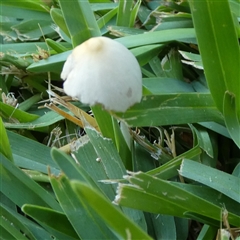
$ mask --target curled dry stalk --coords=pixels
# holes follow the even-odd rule
[[[166,135],[166,139],[164,141],[167,145],[171,152],[173,157],[175,158],[177,156],[176,152],[175,139],[175,133],[173,129],[172,128],[172,133],[170,137],[168,133],[165,129],[164,132],[165,137]]]
[[[225,229],[223,229],[221,225],[221,229],[218,232],[218,233],[217,239],[224,239],[223,236],[223,235],[227,233],[227,235],[229,235],[231,240],[232,240],[236,239],[234,235],[234,231],[233,230],[230,226],[229,222],[228,221],[228,212],[225,206],[223,206],[222,211],[222,222],[225,227],[227,228]]]
[[[95,119],[87,113],[79,108],[75,106],[69,102],[65,100],[64,101],[64,97],[61,97],[52,91],[51,90],[47,90],[48,94],[52,96],[51,101],[49,104],[47,103],[46,102],[44,106],[58,113],[64,117],[73,122],[79,126],[83,128],[87,125],[89,125],[98,131],[99,131],[98,125]],[[56,106],[56,104],[60,105],[66,108],[76,116],[73,116]],[[65,99],[69,99],[69,97],[65,98]]]
[[[99,132],[100,131],[97,123],[95,119],[87,113],[69,102],[67,102],[73,98],[71,98],[66,96],[62,97],[57,94],[51,90],[47,90],[47,91],[50,97],[49,98],[50,103],[45,103],[44,106],[45,107],[57,113],[70,121],[74,123],[82,128],[89,125],[95,129]],[[59,148],[65,152],[71,152],[71,144],[73,143],[70,143],[66,145]],[[73,116],[60,108],[57,105],[63,106],[64,107],[74,114],[74,116]]]

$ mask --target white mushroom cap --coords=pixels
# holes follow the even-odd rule
[[[105,109],[120,112],[124,112],[131,106],[136,103],[141,101],[142,93],[142,77],[141,70],[137,61],[133,54],[123,45],[109,38],[103,37],[93,37],[75,48],[65,63],[60,77],[64,80],[64,90],[67,95],[77,98],[83,103],[92,106],[100,103]]]

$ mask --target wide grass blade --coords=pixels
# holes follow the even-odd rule
[[[46,4],[44,7],[44,3],[39,1],[25,0],[27,1],[18,0],[14,1],[2,0],[1,3],[1,15],[10,17],[11,16],[16,18],[23,19],[27,20],[32,19],[46,20],[50,20],[51,19],[47,11],[46,6]]]
[[[60,177],[56,177],[52,175],[51,178],[51,184],[53,188],[59,202],[64,212],[71,223],[76,232],[81,239],[94,239],[98,238],[103,239],[109,239],[113,238],[113,236],[106,226],[104,222],[100,219],[96,212],[89,208],[89,204],[87,200],[83,198],[79,198],[79,197],[72,188],[71,182],[67,179],[65,175],[61,175]],[[89,188],[93,189],[91,185]]]
[[[92,188],[80,182],[74,181],[71,184],[79,199],[84,199],[88,204],[103,220],[109,227],[119,238],[124,239],[129,239],[127,238],[136,239],[152,239],[148,235],[130,220],[120,211],[109,201]]]
[[[5,218],[4,221],[1,222],[0,230],[1,234],[1,238],[4,239],[19,240],[17,239],[25,240],[30,239],[25,236],[23,236],[23,234],[14,227],[13,228],[12,223],[5,221]]]
[[[48,71],[53,72],[60,73],[62,69],[63,65],[67,58],[71,53],[72,51],[69,50],[58,54],[56,55],[51,56],[47,59],[32,63],[27,69],[32,72],[39,73]],[[147,62],[155,56],[160,52],[160,49],[165,45],[157,44],[155,45],[151,45],[139,47],[132,49],[132,52],[135,56],[139,62],[140,66],[147,64]],[[31,47],[31,46],[32,45],[28,46]]]
[[[18,213],[13,211],[14,210],[10,209],[2,204],[0,204],[0,210],[2,218],[1,223],[2,227],[10,234],[12,235],[12,238],[8,237],[0,230],[1,234],[1,238],[6,239],[25,239],[36,240],[36,239],[28,228],[28,227],[23,224],[17,217]]]
[[[59,166],[69,179],[71,180],[76,179],[74,180],[79,180],[88,184],[92,187],[96,188],[98,191],[99,189],[97,185],[90,176],[85,170],[82,166],[82,164],[80,165],[75,162],[70,156],[63,152],[55,148],[52,148],[51,153],[53,159]],[[86,144],[88,140],[87,139],[85,143],[82,139],[82,147]],[[93,159],[95,158],[95,155],[94,155],[89,152],[91,156],[89,157]]]
[[[64,170],[69,179],[73,180],[74,179],[80,180],[88,185],[90,182],[89,178],[87,181],[86,175],[94,181],[94,184],[90,184],[93,188],[95,183],[98,186],[94,189],[101,189],[101,192],[105,194],[110,200],[114,199],[115,193],[115,186],[108,184],[104,184],[99,181],[109,179],[106,172],[105,167],[102,163],[100,158],[96,152],[87,135],[81,139],[79,139],[76,143],[78,146],[72,153],[77,161],[81,163],[81,165],[75,164],[71,161],[72,165],[76,168],[78,172],[75,171],[69,167],[66,167]],[[111,161],[108,161],[107,166],[111,165]],[[60,164],[63,166],[63,163]]]
[[[38,73],[44,72],[48,71],[58,73],[60,74],[62,70],[64,63],[69,55],[70,55],[71,51],[67,51],[62,53],[61,53],[52,56],[47,59],[39,61],[39,62],[32,63],[27,69],[28,71]]]
[[[48,207],[61,211],[61,209],[57,202],[51,194],[45,190],[22,171],[14,165],[0,153],[0,161],[1,183],[1,192],[9,198],[13,202],[20,207],[26,203]]]
[[[128,48],[140,47],[142,46],[147,47],[151,52],[151,46],[146,46],[149,45],[168,42],[177,40],[180,41],[194,42],[195,36],[195,30],[191,28],[189,29],[175,29],[174,31],[170,30],[165,30],[156,32],[152,32],[136,35],[124,37],[116,39],[116,40],[124,45]],[[39,61],[40,62],[32,63],[27,69],[27,70],[39,73],[42,72],[51,71],[60,73],[62,69],[64,63],[71,51],[68,51],[63,53],[49,57],[48,59]],[[143,59],[139,62],[142,63],[147,61]],[[79,42],[77,45],[81,43]],[[158,46],[161,47],[163,46]]]
[[[61,212],[55,211],[51,209],[43,207],[27,204],[26,204],[22,207],[22,211],[26,214],[31,217],[39,223],[39,224],[48,229],[50,233],[52,228],[53,229],[63,235],[62,237],[64,237],[70,239],[78,239],[78,236],[71,225],[66,216],[66,215]],[[54,234],[54,231],[51,233]]]
[[[60,171],[58,167],[54,162],[51,157],[50,152],[50,148],[36,141],[32,140],[28,138],[15,133],[11,131],[7,131],[8,136],[11,147],[12,153],[14,158],[14,162],[16,166],[26,169],[31,170],[40,171],[38,172],[47,174],[50,168],[51,172],[57,175]]]
[[[115,202],[121,205],[138,209],[154,213],[158,213],[183,217],[187,217],[188,212],[199,217],[201,220],[207,221],[215,225],[217,221],[221,221],[222,202],[224,202],[229,212],[228,218],[229,222],[235,226],[238,226],[240,220],[238,204],[227,197],[221,196],[221,201],[219,198],[219,193],[210,188],[188,184],[176,183],[163,180],[157,178],[141,172],[136,173],[132,173],[128,176],[125,177],[131,184],[119,184],[118,193],[115,199]]]
[[[213,121],[224,124],[221,113],[217,110],[210,94],[208,93],[171,93],[173,94],[150,95],[144,96],[141,103],[137,104],[130,108],[127,112],[123,113],[116,113],[116,116],[121,120],[125,122],[130,126],[148,126],[169,125],[191,123]]]
[[[132,47],[142,46],[150,44],[162,43],[172,41],[183,41],[195,43],[195,29],[191,28],[186,28],[188,29],[183,29],[165,30],[154,32],[149,32],[142,34],[134,35],[116,39],[116,40],[124,45],[128,48],[134,48]]]
[[[236,107],[239,119],[240,117],[240,97],[239,76],[240,56],[238,38],[235,27],[228,0],[221,1],[217,0],[204,1],[198,0],[189,1],[191,9],[194,24],[199,47],[208,84],[214,100],[219,110],[223,113],[223,101],[224,95],[227,90],[236,95]]]
[[[1,229],[0,230],[2,239],[13,239],[15,238],[9,236],[12,234],[11,230],[15,230],[15,229],[22,234],[22,238],[20,235],[17,239],[24,239],[24,238],[34,240],[39,239],[52,240],[52,234],[44,229],[36,223],[31,220],[25,216],[21,213],[18,212],[15,205],[11,209],[11,207],[4,204],[0,204],[0,211],[2,215],[2,218],[4,218],[4,222],[6,222],[5,227],[5,229],[3,225],[5,224],[2,224],[3,228]],[[3,196],[1,193],[1,200],[3,200]],[[6,232],[9,228],[10,232]]]
[[[185,177],[201,183],[210,187],[224,194],[230,198],[231,198],[237,202],[240,203],[240,188],[239,190],[240,182],[240,178],[231,175],[218,170],[190,160],[184,159],[181,165],[181,167],[179,173],[183,176]]]
[[[193,89],[191,85],[185,82],[178,79],[163,77],[159,77],[155,78],[143,78],[143,85],[147,90],[149,92],[154,95],[161,94],[171,93],[176,92],[176,93],[193,92]]]
[[[129,149],[122,135],[122,133],[116,119],[113,118],[110,114],[110,113],[105,110],[100,106],[94,106],[91,108],[97,122],[101,132],[103,136],[112,140],[117,148],[121,157],[123,157],[123,161],[125,165],[126,166],[130,167],[131,166],[131,162],[129,162],[129,155],[130,157]],[[128,163],[126,159],[126,158],[128,157]]]
[[[72,40],[72,44],[74,48],[75,47],[85,41],[92,37],[101,36],[101,32],[100,31],[89,2],[87,1],[79,0],[81,1],[76,0],[72,0],[70,5],[68,1],[64,0],[60,0],[59,2],[61,7],[66,24]]]
[[[122,161],[118,153],[116,148],[113,143],[111,139],[107,139],[102,137],[98,132],[91,128],[87,127],[85,130],[89,136],[90,140],[94,147],[96,152],[101,160],[101,161],[106,167],[105,166],[106,173],[109,179],[113,179],[122,178],[123,175],[126,174],[126,171]],[[111,163],[109,165],[109,161],[110,159]],[[105,150],[108,149],[108,151]]]
[[[93,146],[87,146],[85,147],[89,150],[89,154],[84,153],[80,154],[76,154],[81,162],[85,162],[83,164],[88,171],[92,171],[90,173],[94,174],[94,171],[90,168],[99,168],[99,172],[95,178],[95,181],[107,180],[112,181],[112,179],[122,179],[122,176],[126,174],[126,170],[124,166],[123,162],[112,140],[103,137],[95,130],[89,127],[86,127],[85,130]],[[146,225],[143,214],[142,212],[126,208],[122,208],[123,211],[127,216],[144,229],[146,228]],[[106,186],[101,186],[101,190],[102,188],[106,194],[112,201],[112,191],[116,190],[116,185],[110,185],[111,189],[108,185]],[[83,161],[81,154],[87,154],[88,160],[85,156]],[[94,158],[92,151],[92,147],[94,148],[96,154]],[[126,161],[130,161],[132,159],[126,159]],[[82,149],[78,151],[84,151]]]

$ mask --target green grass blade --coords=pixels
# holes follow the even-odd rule
[[[238,116],[240,118],[240,94],[239,81],[239,74],[240,56],[238,39],[235,28],[228,0],[219,1],[217,0],[205,1],[197,0],[189,1],[191,9],[194,25],[195,26],[198,43],[208,84],[216,105],[221,112],[223,111],[223,99],[226,90],[236,95],[236,105]]]
[[[116,39],[116,40],[124,45],[128,48],[131,48],[146,45],[152,44],[161,43],[178,40],[179,41],[195,42],[194,41],[195,37],[195,29],[191,28],[187,29],[176,29],[172,30],[172,29],[168,30],[164,30],[155,32],[150,32],[142,34],[134,35]]]
[[[103,168],[106,175],[107,179],[111,180],[112,179],[122,179],[122,176],[126,174],[126,170],[114,144],[112,140],[110,139],[104,138],[94,129],[87,127],[86,126],[85,130],[88,135],[91,142],[97,154],[97,155],[100,159],[100,163]],[[123,208],[123,212],[131,218],[134,222],[139,224],[143,229],[146,227],[143,214],[142,212],[136,211],[132,209],[129,209]]]
[[[111,139],[107,139],[102,137],[97,131],[91,128],[87,127],[85,129],[88,135],[90,140],[94,147],[96,152],[105,166],[106,173],[109,179],[113,179],[122,178],[122,176],[127,173],[126,172],[125,168],[119,155],[116,148]],[[109,164],[109,159],[111,162],[111,164]],[[108,151],[105,150],[108,149]]]
[[[210,94],[208,93],[171,93],[173,94],[150,95],[143,97],[141,103],[137,104],[130,108],[127,112],[123,113],[116,113],[116,116],[121,120],[125,122],[130,126],[149,126],[170,125],[201,122],[213,121],[224,124],[221,113],[217,110]]]
[[[38,222],[39,224],[48,229],[50,228],[54,229],[59,232],[63,235],[63,237],[70,239],[78,239],[78,236],[70,223],[67,218],[66,215],[61,212],[55,211],[51,209],[43,207],[27,204],[26,204],[22,207],[22,211],[29,216]],[[51,232],[51,229],[47,231]]]
[[[49,71],[52,72],[61,73],[64,63],[69,55],[70,55],[71,51],[67,51],[62,53],[61,53],[52,56],[47,59],[39,61],[39,62],[32,63],[27,69],[28,71],[38,73]]]
[[[193,29],[175,29],[174,31],[172,30],[166,30],[155,32],[146,33],[142,34],[124,37],[116,39],[116,40],[124,45],[128,48],[138,47],[146,45],[162,43],[178,40],[180,41],[188,39],[191,39],[188,41],[192,42],[195,37],[195,30]],[[32,63],[27,69],[27,70],[40,73],[41,72],[52,71],[60,73],[62,69],[62,67],[67,57],[71,52],[69,51],[70,52],[66,52],[53,56],[52,56],[45,60],[42,60],[36,63]]]
[[[64,19],[63,14],[61,10],[57,8],[53,8],[50,10],[50,14],[52,18],[55,23],[66,35],[67,36],[70,38],[71,37],[69,32],[68,29],[68,28]]]
[[[119,4],[117,18],[117,25],[120,26],[130,26],[130,18],[129,20],[131,12],[131,11],[134,1],[132,0],[129,1],[121,0],[119,2]]]
[[[123,135],[123,133],[120,127],[119,122],[115,119],[113,119],[114,132],[115,138],[116,147],[121,159],[124,165],[127,170],[132,170],[131,152],[129,148]],[[124,124],[123,122],[122,124]]]
[[[32,97],[30,97],[24,101],[20,103],[18,109],[23,111],[27,111],[30,108],[36,103],[42,99],[42,98],[41,94],[37,94],[33,95]]]
[[[6,218],[10,223],[14,223],[11,226],[18,229],[18,231],[21,231],[22,235],[26,236],[27,238],[32,240],[39,239],[52,240],[52,234],[48,232],[36,223],[29,219],[24,215],[22,213],[18,213],[16,207],[11,207],[7,206],[4,204],[0,204],[3,208],[0,211]],[[0,228],[1,235],[2,233],[1,237],[3,237],[3,239],[13,239],[10,237],[4,237],[3,230],[2,232]],[[2,201],[4,196],[2,193],[1,195],[1,199]],[[21,239],[23,238],[19,238],[17,239]]]
[[[88,39],[92,37],[101,36],[101,33],[99,29],[95,18],[89,2],[87,1],[79,0],[81,1],[76,0],[72,0],[70,5],[68,1],[64,0],[59,0],[62,12],[72,40],[72,44],[74,48],[75,47]]]
[[[0,156],[1,188],[1,192],[9,198],[13,202],[20,207],[26,203],[43,206],[52,208],[60,211],[61,210],[58,204],[54,198],[50,193],[45,190],[35,182],[22,171],[5,158],[1,153]]]
[[[105,110],[100,106],[94,106],[93,105],[92,110],[97,121],[99,127],[103,136],[112,140],[117,148],[120,154],[120,155],[124,157],[123,161],[124,161],[125,166],[131,166],[131,162],[127,162],[125,157],[129,156],[129,150],[124,139],[120,130],[119,124],[117,124],[111,115]]]
[[[25,59],[13,56],[7,53],[5,54],[1,54],[0,59],[0,61],[1,65],[6,66],[13,65],[20,69],[24,69],[28,67],[32,62],[33,61],[29,59]]]
[[[52,111],[48,111],[46,114],[41,116],[35,120],[30,122],[16,123],[4,123],[5,127],[9,129],[13,128],[14,130],[15,128],[22,129],[29,129],[33,130],[34,129],[38,129],[42,128],[47,127],[63,119],[64,118],[60,115]]]
[[[160,94],[173,93],[175,92],[180,93],[189,92],[193,92],[193,89],[191,85],[178,79],[169,78],[165,77],[158,77],[156,78],[143,78],[143,85],[148,91],[149,92],[154,95]]]
[[[230,136],[228,132],[226,127],[222,125],[218,124],[214,122],[202,122],[198,124],[200,124],[200,125],[205,127],[206,128],[211,130],[219,134],[228,138],[230,138]]]
[[[184,159],[181,165],[180,172],[181,175],[185,177],[201,183],[210,187],[224,194],[230,198],[231,198],[237,202],[240,203],[239,187],[240,185],[240,178],[231,175],[218,170],[190,160]]]
[[[240,148],[240,123],[239,119],[237,115],[236,101],[237,99],[234,95],[229,92],[226,92],[224,98],[224,106],[223,113],[225,118],[225,122],[229,133],[236,145]]]
[[[71,223],[76,232],[81,239],[109,239],[113,238],[113,236],[106,226],[104,222],[99,218],[95,211],[88,207],[88,202],[84,199],[79,197],[72,188],[70,182],[65,175],[61,175],[60,177],[56,177],[52,175],[51,178],[51,184],[53,188],[59,202],[64,212]]]
[[[16,239],[17,240],[17,238],[14,238],[12,234],[10,232],[12,231],[9,232],[6,228],[6,227],[0,225],[0,230],[2,239],[8,239],[15,240]]]
[[[0,225],[1,233],[1,239],[8,239],[15,240],[13,239],[19,240],[17,239],[25,240],[30,239],[25,236],[12,225],[14,224],[7,221],[5,221],[5,219],[1,221],[1,227]],[[1,229],[2,227],[3,229],[3,230]]]
[[[111,26],[108,27],[109,31],[109,33],[120,37],[120,36],[124,37],[125,36],[141,34],[145,33],[145,30],[143,29],[127,27],[111,25]]]
[[[57,52],[55,53],[60,53],[64,52],[68,50],[68,48],[64,47],[62,44],[55,41],[51,39],[46,39],[46,42],[49,47],[55,51]]]
[[[91,107],[92,111],[97,122],[101,132],[104,137],[112,139],[114,141],[115,141],[114,128],[113,129],[112,116],[107,111],[102,108],[102,106],[97,105]]]
[[[122,239],[129,239],[127,238],[136,239],[152,239],[148,235],[130,220],[120,211],[109,201],[92,188],[80,182],[74,181],[71,184],[79,199],[84,199],[88,204],[103,220],[110,228],[114,232]]]
[[[52,22],[51,20],[45,20],[31,19],[32,20],[28,20],[20,22],[20,23],[13,26],[12,27],[17,33],[18,34],[17,36],[19,40],[24,41],[34,41],[39,40],[42,36],[43,35],[52,36],[53,38],[57,37],[57,33],[55,31],[51,26]]]
[[[59,170],[57,165],[52,161],[50,153],[50,148],[38,142],[22,136],[11,131],[7,131],[8,136],[14,158],[15,165],[17,165],[17,166],[25,169],[39,171],[39,172],[47,174],[48,172],[48,168],[50,168],[51,172],[55,174],[59,174],[60,170]]]
[[[0,153],[1,153],[10,161],[14,161],[11,148],[7,134],[6,130],[3,123],[1,116],[0,119],[0,137],[1,135],[0,140]]]
[[[200,234],[198,236],[197,240],[201,240],[214,239],[216,237],[217,233],[217,230],[219,230],[215,227],[210,226],[205,224],[202,228]]]
[[[39,116],[34,114],[30,114],[21,110],[18,109],[14,107],[1,102],[0,101],[0,105],[1,113],[2,111],[5,115],[5,117],[7,117],[11,119],[15,119],[20,122],[24,123],[25,122],[30,122],[35,120],[40,117]]]
[[[99,190],[98,186],[96,184],[90,176],[81,165],[77,164],[76,163],[70,156],[63,152],[55,148],[52,148],[51,153],[51,155],[53,159],[59,166],[69,179],[73,180],[73,179],[82,181],[83,182],[90,185],[90,186],[95,188]],[[91,156],[91,160],[93,157],[93,159],[96,157]],[[87,143],[86,141],[85,144]]]
[[[39,61],[40,62],[35,62],[28,66],[27,70],[31,71],[32,72],[39,73],[48,71],[53,72],[60,73],[62,69],[64,63],[71,52],[72,51],[65,51],[67,52],[60,53],[56,55],[51,56],[47,59]],[[150,59],[158,54],[163,45],[157,44],[159,45],[152,45],[139,47],[132,50],[133,53],[136,57],[141,65],[145,65]]]
[[[216,220],[221,221],[222,202],[224,202],[226,207],[229,211],[228,219],[231,224],[237,226],[240,220],[238,204],[224,195],[220,201],[219,197],[219,193],[212,189],[205,187],[194,185],[178,183],[162,180],[139,171],[138,173],[133,173],[125,178],[132,184],[119,184],[118,193],[115,199],[115,202],[121,205],[155,213],[158,213],[183,217],[187,217],[185,213],[190,212],[199,216],[203,219],[207,219],[211,222],[216,223]]]
[[[103,136],[112,140],[117,148],[121,156],[126,157],[129,156],[128,149],[125,141],[122,137],[122,135],[118,124],[115,123],[116,120],[110,115],[110,113],[105,110],[100,106],[94,106],[90,109],[92,109],[94,116],[96,119],[99,127]],[[127,166],[131,166],[131,162],[127,162],[125,157],[123,161],[126,167]]]
[[[43,6],[44,6],[43,2],[40,3],[40,2],[28,0],[24,1],[19,0],[15,1],[2,0],[1,3],[1,15],[4,16],[12,17],[26,20],[34,19],[45,20],[49,20],[51,19],[47,11]]]
[[[44,5],[40,5],[40,1],[28,0],[23,1],[21,0],[15,0],[14,2],[12,1],[2,0],[1,3],[1,5],[6,6],[16,6],[17,3],[18,8],[23,9],[27,9],[41,11],[45,12],[46,11],[43,6]],[[43,4],[42,1],[41,4]]]
[[[99,29],[104,28],[109,21],[115,16],[118,10],[118,7],[115,7],[115,8],[111,10],[103,16],[97,20],[97,22]]]
[[[135,48],[131,50],[131,51],[137,59],[139,63],[140,66],[144,66],[146,64],[154,57],[158,55],[164,46],[163,44],[155,44],[151,45],[148,45]]]
[[[114,185],[108,184],[104,184],[100,182],[102,180],[109,179],[106,172],[105,167],[96,152],[87,135],[84,137],[79,139],[76,143],[79,147],[73,151],[73,153],[77,161],[81,163],[81,165],[71,163],[73,164],[71,165],[77,165],[77,167],[75,167],[78,171],[79,172],[75,174],[76,170],[74,170],[69,167],[65,167],[64,170],[65,174],[67,175],[69,179],[73,180],[74,179],[81,180],[84,176],[85,178],[82,182],[89,183],[91,182],[86,180],[86,174],[83,173],[82,168],[87,174],[89,179],[90,177],[94,182],[95,183],[90,185],[94,188],[94,184],[97,184],[98,186],[102,191],[110,200],[114,199],[115,193],[116,190]],[[111,165],[111,161],[108,161],[107,166]],[[67,164],[65,164],[61,162],[61,167],[62,167]],[[59,156],[57,159],[59,163],[61,159]],[[81,176],[78,175],[81,174]]]
[[[196,133],[199,145],[204,152],[206,152],[207,155],[212,158],[214,157],[214,150],[213,146],[211,142],[210,136],[208,132],[205,128],[198,126],[194,127],[193,126],[195,133]]]
[[[170,216],[162,214],[151,214],[152,219],[152,223],[154,227],[156,236],[156,239],[178,239],[176,235],[176,228],[174,218],[173,216]]]
[[[6,230],[16,237],[16,239],[25,239],[36,240],[36,239],[26,226],[16,217],[18,214],[17,212],[13,212],[12,210],[7,208],[7,207],[0,203],[0,210],[3,220],[1,220],[1,224],[5,229]],[[11,239],[9,238],[3,238],[6,239]],[[2,235],[1,233],[1,237],[3,237]]]
[[[134,5],[134,1],[132,0],[127,0],[129,1],[124,0],[120,0],[119,3],[117,18],[117,26],[132,27],[133,27],[135,21],[136,15],[136,14],[134,10],[135,6]],[[136,2],[136,5],[139,5],[139,0],[137,4]]]
[[[130,26],[134,27],[134,25],[135,25],[139,10],[140,7],[142,2],[141,0],[136,0],[138,1],[134,2],[136,4],[132,7],[130,17]]]
[[[27,43],[26,42],[22,43],[6,44],[1,45],[1,52],[6,53],[12,53],[10,54],[14,56],[17,55],[21,54],[24,56],[28,56],[33,53],[36,54],[38,49],[37,50],[37,46],[42,49],[47,50],[48,50],[47,46],[45,42],[33,42]]]
[[[178,170],[180,166],[182,161],[184,158],[193,159],[199,156],[202,152],[199,146],[197,145],[188,151],[178,156],[166,163],[159,167],[152,170],[148,171],[148,174],[153,175],[159,178],[164,179],[170,179],[179,175]]]

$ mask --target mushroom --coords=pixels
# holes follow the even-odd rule
[[[141,101],[142,93],[142,76],[140,67],[134,55],[124,46],[118,42],[106,37],[94,37],[77,46],[69,56],[66,61],[62,70],[61,77],[64,81],[64,90],[66,94],[74,98],[78,98],[83,103],[92,106],[100,104],[107,110],[119,112],[124,112],[131,106]]]

